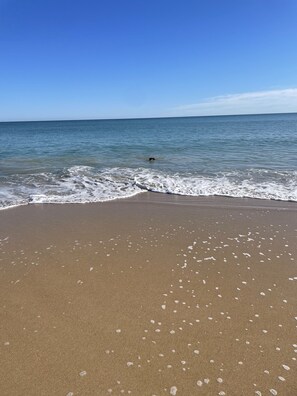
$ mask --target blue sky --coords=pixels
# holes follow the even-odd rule
[[[0,121],[13,120],[108,118],[227,114],[297,111],[297,0],[185,0],[181,1],[171,0],[96,0],[0,0]]]

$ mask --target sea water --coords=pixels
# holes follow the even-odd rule
[[[297,114],[275,114],[271,115],[258,115],[112,120],[25,122],[0,123],[0,207],[4,208],[31,203],[70,203],[97,202],[132,196],[145,191],[196,196],[215,196],[245,197],[291,201],[297,201]],[[155,161],[149,161],[149,157],[154,157]]]

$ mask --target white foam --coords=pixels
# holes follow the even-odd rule
[[[109,168],[100,170],[86,166],[74,166],[59,174],[49,173],[44,173],[29,175],[15,175],[12,179],[1,182],[0,191],[0,208],[4,209],[10,207],[22,205],[29,203],[78,203],[101,202],[130,197],[145,191],[149,191],[190,196],[215,196],[244,197],[290,201],[297,201],[297,171],[283,172],[259,170],[252,170],[227,172],[214,175],[188,174],[169,173],[143,168]]]

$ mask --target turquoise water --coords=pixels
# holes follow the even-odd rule
[[[95,202],[130,196],[146,191],[197,196],[202,195],[216,195],[297,201],[297,114],[205,117],[123,120],[67,121],[0,123],[0,208],[34,202],[55,203],[78,202]],[[149,162],[148,157],[155,157],[155,161]]]

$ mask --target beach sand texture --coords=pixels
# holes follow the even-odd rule
[[[194,198],[144,193],[131,199],[84,205],[29,205],[0,212],[0,354],[0,395],[135,395],[139,396],[184,395],[276,395],[297,396],[297,204],[243,199],[213,198]]]

